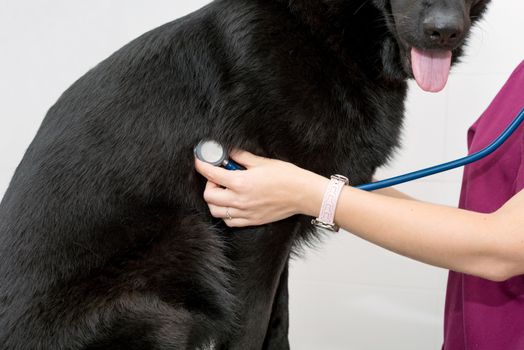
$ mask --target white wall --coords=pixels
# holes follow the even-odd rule
[[[382,250],[345,233],[330,236],[320,248],[308,252],[307,259],[293,262],[291,276],[291,340],[293,348],[302,350],[375,349],[438,349],[441,343],[442,319],[446,271],[424,265]],[[98,62],[139,34],[202,6],[208,0],[159,0],[152,2],[133,0],[60,0],[48,1],[0,0],[0,197],[4,192],[12,175],[47,110],[70,84]],[[524,13],[523,0],[494,1],[485,21],[475,32],[463,63],[456,68],[445,91],[437,95],[423,94],[414,85],[410,92],[403,146],[390,166],[379,171],[380,178],[401,173],[459,157],[466,153],[465,136],[467,128],[485,108],[512,70],[524,57],[523,30],[517,13]],[[422,199],[454,206],[458,199],[461,171],[456,171],[402,186],[403,190]]]

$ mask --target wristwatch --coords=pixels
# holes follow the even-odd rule
[[[349,184],[349,179],[344,176],[336,174],[337,175],[332,175],[329,183],[324,195],[321,208],[319,217],[312,220],[312,224],[318,227],[329,230],[335,232],[339,232],[339,226],[334,223],[335,214],[338,201],[341,192],[344,186]]]

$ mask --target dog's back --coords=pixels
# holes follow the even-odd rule
[[[307,8],[290,11],[285,1],[219,0],[195,13],[147,33],[118,51],[75,83],[50,110],[21,163],[0,206],[0,347],[6,349],[192,349],[211,345],[220,349],[287,349],[287,261],[294,243],[312,238],[312,229],[305,218],[293,218],[264,227],[233,230],[210,218],[201,195],[204,183],[194,172],[192,147],[203,138],[213,138],[230,147],[240,147],[260,154],[288,160],[325,175],[342,171],[349,175],[353,184],[369,180],[375,168],[385,162],[398,141],[406,87],[396,52],[390,47],[393,36],[384,32],[381,13],[375,5],[347,2],[340,10],[352,19],[344,39],[352,43],[348,50],[337,31],[342,24],[321,22]],[[365,26],[365,37],[358,33]]]

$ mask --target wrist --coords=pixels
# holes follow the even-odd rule
[[[308,173],[309,176],[305,176],[300,180],[299,193],[297,205],[298,211],[301,214],[314,217],[318,216],[322,205],[322,201],[330,180],[322,176],[312,173]]]

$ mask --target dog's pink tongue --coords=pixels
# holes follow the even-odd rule
[[[451,63],[452,54],[451,51],[429,50],[426,51],[412,48],[411,53],[411,57],[412,69],[415,79],[420,87],[425,91],[432,92],[439,92],[444,88],[447,82],[449,74]]]

